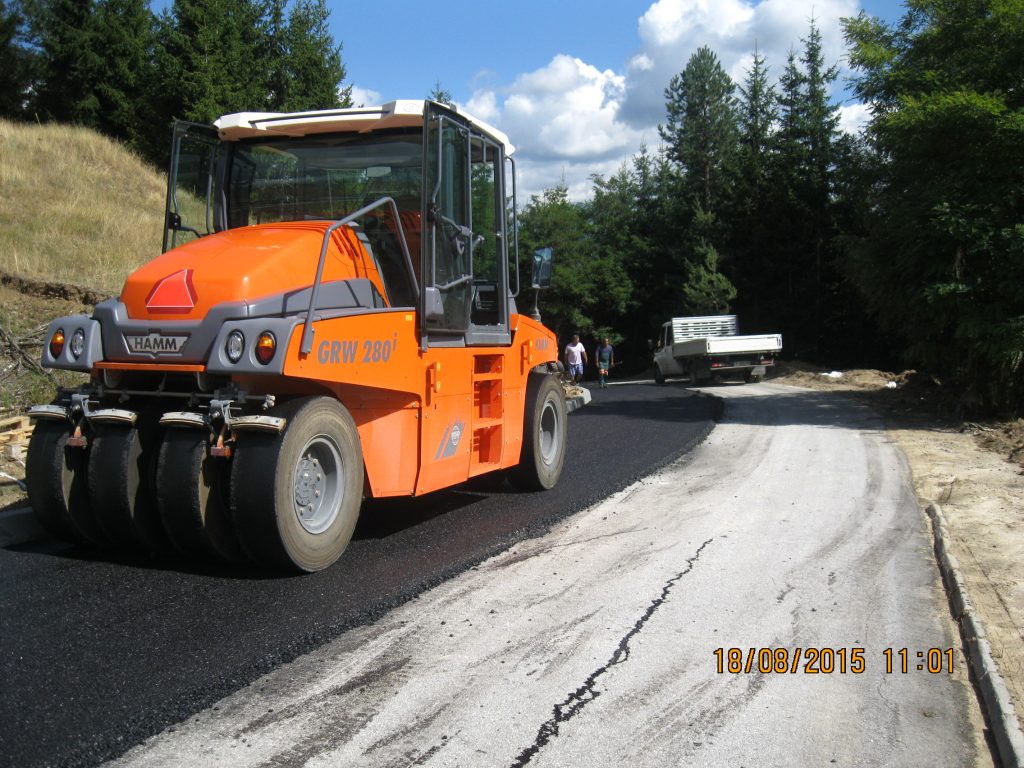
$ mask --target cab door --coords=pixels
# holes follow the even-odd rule
[[[206,125],[179,121],[174,124],[172,135],[172,153],[168,177],[163,252],[182,244],[225,227],[218,225],[222,210],[217,198],[219,187],[217,175],[221,166],[222,144],[214,127]]]
[[[422,283],[419,310],[421,345],[425,367],[425,397],[422,403],[420,461],[417,494],[463,482],[469,477],[474,436],[473,380],[474,360],[466,348],[471,329],[473,302],[474,248],[478,241],[472,229],[472,173],[471,154],[473,130],[461,117],[440,105],[427,103],[424,136],[424,188],[422,218],[424,228],[421,246]]]
[[[450,346],[464,343],[464,335],[469,328],[473,282],[473,235],[471,226],[470,129],[451,114],[435,105],[429,105],[426,117],[424,207],[422,214],[426,229],[422,242],[424,284],[421,293],[421,324],[431,346]]]

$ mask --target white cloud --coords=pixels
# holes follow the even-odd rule
[[[351,99],[354,106],[375,106],[382,104],[382,93],[352,85]]]
[[[751,65],[754,46],[767,60],[770,80],[775,81],[785,65],[789,50],[801,51],[812,16],[821,32],[826,65],[840,64],[841,74],[836,90],[843,86],[845,48],[839,19],[859,12],[858,0],[656,0],[637,21],[638,48],[619,72],[599,69],[566,53],[557,53],[545,67],[519,75],[510,85],[495,84],[492,77],[481,78],[465,109],[504,130],[518,149],[520,204],[530,195],[564,181],[573,199],[584,199],[592,193],[591,174],[610,175],[637,152],[644,139],[653,148],[659,140],[657,125],[665,119],[665,90],[672,76],[682,71],[691,55],[703,44],[710,47],[736,82],[740,83]],[[843,130],[855,130],[865,121],[866,109],[859,104],[842,108]]]
[[[466,106],[468,112],[497,125],[508,134],[518,149],[520,184],[523,199],[564,179],[574,199],[586,198],[591,192],[590,174],[612,172],[640,146],[642,131],[619,122],[618,114],[624,93],[625,77],[610,70],[600,70],[576,58],[558,54],[543,68],[519,75],[512,84],[504,88],[480,90],[473,94]]]
[[[841,106],[839,112],[839,129],[850,134],[858,134],[867,124],[871,118],[870,105],[861,103],[856,103]]]
[[[789,49],[800,51],[813,17],[821,33],[826,65],[842,64],[845,48],[839,19],[859,12],[858,0],[711,0],[657,0],[637,22],[641,50],[626,67],[626,97],[622,106],[622,119],[634,125],[653,125],[664,119],[664,91],[672,77],[682,71],[691,55],[702,45],[708,45],[716,54],[724,68],[739,84],[750,66],[754,47],[766,58],[771,80],[775,80],[783,69]]]

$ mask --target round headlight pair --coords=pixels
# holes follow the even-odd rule
[[[267,365],[272,360],[276,351],[276,339],[270,331],[264,331],[257,339],[255,350],[255,357],[260,364]],[[244,353],[245,347],[245,338],[243,333],[237,329],[230,332],[227,338],[225,346],[225,353],[229,361],[233,364],[239,363]]]
[[[52,357],[56,359],[60,357],[63,352],[66,340],[64,329],[60,328],[54,332],[49,343],[49,350]],[[74,331],[70,343],[70,350],[72,358],[76,360],[79,359],[84,351],[85,339],[85,334],[83,329],[79,328]]]

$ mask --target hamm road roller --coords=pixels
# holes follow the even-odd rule
[[[223,116],[211,126],[180,122],[173,128],[162,254],[129,276],[119,297],[98,304],[91,315],[61,317],[49,325],[42,366],[89,373],[89,383],[29,412],[36,424],[28,450],[27,481],[30,503],[41,522],[58,537],[95,546],[230,561],[250,560],[279,570],[317,571],[338,559],[353,534],[363,499],[426,494],[486,473],[505,472],[527,489],[549,489],[559,480],[566,448],[566,407],[553,332],[516,309],[519,275],[516,234],[513,147],[503,133],[455,109],[429,101],[394,101],[385,106],[285,114],[242,113]]]

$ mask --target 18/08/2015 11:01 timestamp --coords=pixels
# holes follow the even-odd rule
[[[713,652],[718,674],[762,673],[791,674],[864,674],[869,663],[866,649],[862,647],[780,648],[763,647],[739,648],[716,648]],[[906,648],[885,648],[880,655],[886,674],[906,674],[912,671],[952,674],[954,666],[954,650],[950,648],[933,648],[917,651]]]

